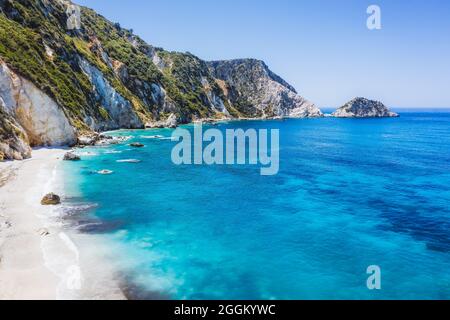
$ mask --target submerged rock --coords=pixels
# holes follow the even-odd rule
[[[41,204],[44,205],[57,205],[61,203],[60,197],[57,195],[53,193],[50,193],[43,197],[42,201],[41,199]]]
[[[109,175],[114,173],[114,172],[110,170],[106,170],[105,168],[105,170],[101,170],[97,172],[98,174],[105,175]]]
[[[145,145],[141,143],[131,143],[130,145],[131,147],[140,148],[145,147]]]
[[[82,159],[79,156],[71,152],[69,152],[65,154],[63,160],[66,161],[79,161]]]
[[[391,111],[383,104],[381,102],[359,97],[352,100],[334,112],[332,116],[339,118],[371,118],[394,117],[398,117],[399,115]]]
[[[115,162],[120,163],[140,163],[141,161],[142,160],[134,159],[126,159],[122,160],[118,160]]]

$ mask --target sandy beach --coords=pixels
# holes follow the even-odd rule
[[[43,206],[39,203],[45,194],[53,192],[64,198],[63,184],[57,170],[67,149],[40,149],[33,151],[33,158],[28,160],[0,163],[0,299],[15,300],[95,299],[123,299],[124,297],[106,263],[98,263],[101,252],[105,250],[100,241],[92,246],[94,236],[78,234],[65,229],[60,220],[56,219],[59,206]]]

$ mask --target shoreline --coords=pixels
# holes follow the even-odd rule
[[[75,196],[64,190],[64,176],[62,170],[64,153],[74,150],[65,146],[61,148],[43,148],[33,150],[32,158],[20,161],[0,162],[0,300],[93,300],[97,299],[108,300],[143,299],[143,297],[153,299],[167,298],[163,293],[149,292],[130,281],[107,261],[113,261],[114,257],[105,238],[89,233],[79,232],[64,220],[61,210],[65,208],[67,197]],[[51,192],[58,194],[62,200],[62,206],[42,206],[40,202],[43,196]],[[102,134],[118,132],[123,130],[142,131],[160,130],[161,129],[127,129],[106,131]],[[241,119],[235,121],[276,121],[281,119]],[[206,121],[205,125],[212,124]],[[70,182],[76,184],[76,180]]]
[[[114,277],[114,271],[108,268],[106,262],[102,260],[102,251],[107,249],[94,236],[79,234],[69,228],[64,228],[59,211],[64,205],[64,177],[58,170],[67,148],[34,149],[31,160],[0,162],[0,300],[38,300],[107,299],[120,300],[125,298]],[[42,206],[40,202],[43,196],[51,191],[61,196],[63,205],[55,206]]]

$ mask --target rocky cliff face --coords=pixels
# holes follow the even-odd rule
[[[334,112],[332,116],[340,118],[369,118],[392,117],[398,117],[398,114],[392,112],[384,105],[378,101],[369,100],[365,98],[356,98],[346,104]]]
[[[12,127],[15,134],[6,135],[7,128],[3,127],[3,131],[5,131],[5,140],[0,142],[0,150],[6,158],[20,159],[30,157],[30,150],[28,145],[35,146],[58,146],[74,144],[76,140],[75,132],[73,128],[69,123],[61,108],[49,97],[28,80],[21,77],[9,69],[7,65],[0,60],[0,109],[5,121]]]
[[[260,117],[319,117],[323,116],[322,112],[313,104],[297,94],[296,90],[285,81],[271,71],[263,61],[251,59],[239,59],[241,60],[223,61],[216,61],[208,63],[211,72],[215,78],[223,82],[225,95],[230,104],[232,105],[243,114],[249,117],[253,117],[256,115]]]
[[[208,63],[189,53],[169,52],[146,43],[131,31],[121,28],[119,24],[110,22],[90,9],[77,6],[66,0],[0,0],[0,57],[1,61],[0,88],[0,150],[6,158],[28,157],[30,153],[29,146],[72,144],[79,134],[112,129],[170,126],[206,118],[313,117],[323,115],[315,106],[299,96],[291,86],[268,69],[263,62],[255,60],[240,60]],[[80,20],[72,14],[79,14]]]
[[[87,75],[90,81],[93,86],[93,90],[96,100],[99,104],[101,109],[105,114],[104,118],[100,121],[97,120],[91,117],[85,119],[85,121],[91,129],[98,131],[103,131],[120,128],[142,128],[143,124],[141,120],[133,108],[132,104],[127,100],[112,86],[99,69],[92,65],[86,59],[80,59],[79,64],[84,73]]]
[[[17,122],[10,114],[6,113],[4,109],[4,105],[0,102],[0,161],[3,161],[5,159],[12,159],[21,160],[25,158],[29,158],[31,155],[31,149],[28,143],[27,137],[24,131]]]

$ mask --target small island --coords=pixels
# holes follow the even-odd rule
[[[333,117],[342,118],[374,118],[395,117],[399,117],[398,113],[391,112],[382,102],[366,99],[367,98],[358,97],[345,104],[345,105],[336,110],[332,115]]]

